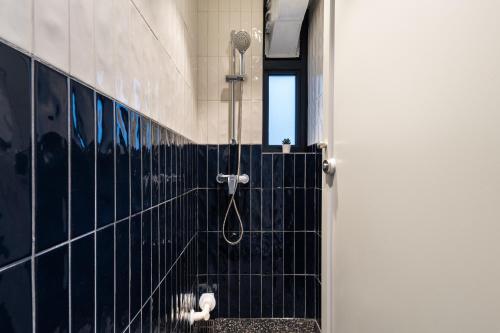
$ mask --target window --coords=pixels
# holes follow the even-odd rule
[[[269,145],[281,145],[283,138],[290,138],[292,146],[296,144],[296,118],[296,75],[281,75],[271,74],[268,78],[268,86],[269,92],[268,105],[269,115],[268,120],[269,134],[268,141]]]
[[[277,151],[281,150],[282,140],[286,138],[290,139],[293,151],[305,151],[307,147],[307,36],[308,24],[306,15],[302,27],[300,41],[300,48],[301,50],[299,58],[283,59],[267,58],[264,54],[263,67],[264,71],[263,80],[263,149],[266,151]]]

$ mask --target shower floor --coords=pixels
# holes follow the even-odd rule
[[[278,333],[316,333],[320,332],[316,323],[314,320],[298,319],[216,319],[211,321],[197,323],[194,333],[265,333],[269,332]]]

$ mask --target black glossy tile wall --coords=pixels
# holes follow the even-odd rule
[[[32,326],[32,294],[31,283],[32,279],[30,262],[25,262],[0,272],[0,308],[2,309],[0,317],[0,322],[3,331],[10,332],[31,332]]]
[[[225,145],[199,145],[197,154],[199,163],[198,172],[198,271],[199,293],[209,290],[215,291],[218,303],[214,315],[218,317],[236,318],[311,318],[319,320],[320,289],[321,201],[321,152],[311,147],[307,152],[290,154],[272,153],[263,153],[261,145],[242,145],[241,172],[250,175],[250,183],[240,187],[235,198],[244,226],[245,233],[240,243],[235,246],[228,245],[222,236],[222,225],[230,197],[227,191],[227,184],[216,184],[215,177],[218,172],[224,173],[237,169],[237,148]],[[239,225],[233,209],[228,215],[226,234],[230,240],[237,240]]]
[[[71,175],[71,234],[73,238],[88,232],[94,228],[94,206],[95,188],[94,184],[95,176],[94,174],[95,170],[95,145],[94,141],[95,137],[95,127],[94,94],[92,90],[76,82],[72,81],[70,87],[70,96],[71,108],[70,125],[71,149],[70,153]]]
[[[145,330],[175,332],[189,332],[184,313],[194,307],[193,295],[197,281],[197,212],[198,154],[196,146],[183,137],[85,85],[0,43],[0,197],[0,330],[7,332],[136,332]]]
[[[31,63],[28,57],[0,43],[0,168],[1,172],[0,181],[0,266],[8,264],[27,256],[31,253],[31,222],[32,218],[31,185],[31,174],[32,170],[31,156],[32,152],[31,135]]]
[[[101,95],[96,94],[96,142],[97,146],[96,161],[96,210],[97,226],[101,227],[113,222],[114,220],[115,201],[114,180],[114,112],[113,101]],[[131,178],[134,179],[133,173]]]
[[[296,317],[319,318],[320,291],[321,199],[320,155],[316,150],[288,155],[263,153],[260,145],[242,146],[241,172],[249,174],[250,182],[239,189],[236,199],[244,224],[245,233],[239,246],[229,246],[223,239],[221,229],[229,198],[226,187],[215,182],[215,174],[237,170],[237,148],[226,145],[194,145],[172,131],[78,82],[0,43],[0,161],[3,172],[0,176],[0,193],[5,200],[0,201],[0,302],[4,315],[0,316],[0,327],[6,327],[13,332],[93,331],[102,332],[134,332],[147,329],[184,332],[189,329],[181,317],[195,304],[191,295],[197,282],[199,292],[208,289],[216,292],[218,304],[213,314],[217,317]],[[239,228],[234,210],[228,217],[227,227],[229,239],[236,239]]]
[[[62,242],[68,240],[69,218],[69,188],[68,176],[69,172],[68,145],[69,129],[68,106],[68,78],[42,64],[35,63],[34,67],[34,118],[36,149],[35,156],[35,195],[36,227],[35,242],[37,250],[43,250]]]

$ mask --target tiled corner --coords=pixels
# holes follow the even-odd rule
[[[10,145],[0,153],[0,163],[5,171],[0,179],[0,188],[8,190],[15,186],[17,195],[0,204],[0,217],[5,228],[0,228],[3,250],[0,259],[0,292],[4,315],[0,319],[0,326],[10,332],[97,331],[126,331],[139,323],[159,329],[160,325],[169,331],[186,331],[187,325],[180,311],[188,311],[193,307],[192,296],[196,282],[197,184],[195,171],[197,160],[195,147],[190,141],[141,114],[99,93],[76,80],[18,52],[0,43],[0,68],[9,75],[1,81],[0,90],[9,102],[5,114],[13,128],[0,128],[0,139]],[[36,208],[31,216],[33,203]]]
[[[198,174],[198,179],[203,181],[198,192],[198,270],[199,292],[215,290],[218,303],[216,318],[304,318],[318,319],[320,293],[320,271],[319,264],[320,232],[319,228],[321,188],[317,186],[316,179],[322,175],[316,164],[320,162],[317,152],[287,154],[262,152],[262,145],[242,145],[241,171],[250,175],[250,183],[241,186],[235,198],[244,226],[244,233],[241,243],[235,246],[228,245],[222,236],[222,226],[229,200],[226,186],[217,184],[214,179],[217,172],[226,172],[226,167],[235,168],[237,148],[226,145],[199,146],[199,161],[206,161],[205,174]],[[231,212],[226,228],[227,237],[236,237],[239,230],[235,216]]]
[[[108,1],[56,0],[38,1],[18,0],[3,0],[0,16],[0,38],[33,55],[54,67],[71,75],[101,92],[171,128],[194,140],[197,135],[196,103],[197,97],[198,42],[206,40],[198,49],[207,51],[203,55],[208,55],[208,38],[197,39],[198,32],[207,32],[209,23],[208,9],[218,8],[218,0],[206,7],[206,19],[198,22],[197,0],[163,2],[157,1],[150,2],[121,0]],[[214,56],[218,56],[218,34],[215,38],[216,52]],[[216,25],[218,31],[219,23],[218,18],[211,23]],[[174,94],[163,94],[171,90]],[[207,27],[203,30],[204,21]]]

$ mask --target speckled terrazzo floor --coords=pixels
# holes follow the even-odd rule
[[[317,326],[314,320],[294,319],[218,319],[207,322],[198,324],[195,333],[266,333],[270,332],[277,333],[318,333],[319,331]]]

